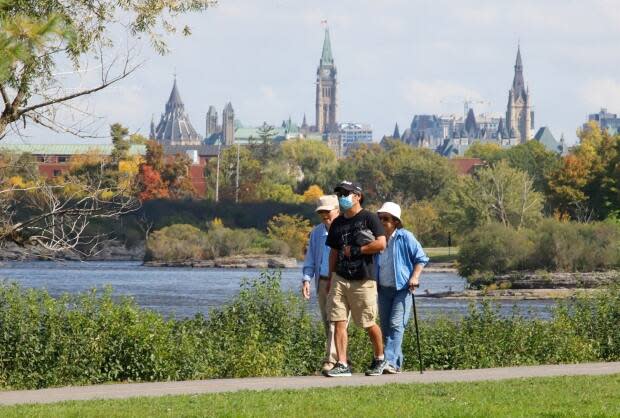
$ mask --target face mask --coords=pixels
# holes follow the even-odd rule
[[[342,209],[346,211],[347,210],[353,207],[353,203],[352,196],[351,194],[348,196],[343,196],[339,197],[339,204]]]

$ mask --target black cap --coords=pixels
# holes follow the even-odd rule
[[[335,187],[334,192],[338,192],[340,190],[345,190],[351,192],[353,192],[360,195],[362,194],[362,190],[361,186],[357,183],[356,183],[346,180],[341,182]]]

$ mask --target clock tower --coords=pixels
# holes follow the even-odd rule
[[[329,31],[326,27],[321,59],[317,70],[316,93],[316,98],[315,102],[316,110],[316,130],[322,134],[326,134],[338,131],[337,118],[337,84],[336,77],[337,73],[332,54]]]

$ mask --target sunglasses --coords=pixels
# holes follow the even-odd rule
[[[394,218],[390,216],[382,215],[380,216],[379,217],[380,221],[391,222],[395,219]]]
[[[345,197],[349,196],[352,192],[351,191],[343,190],[339,190],[341,191],[337,191],[336,194],[337,197]]]

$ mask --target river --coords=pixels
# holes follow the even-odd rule
[[[261,271],[256,269],[208,269],[143,267],[140,262],[88,262],[36,261],[32,262],[5,262],[0,265],[0,279],[19,283],[22,287],[46,289],[53,296],[69,293],[76,293],[111,285],[115,295],[131,296],[142,307],[155,310],[167,316],[190,317],[198,313],[208,314],[209,310],[221,306],[230,300],[238,293],[242,279],[257,277]],[[454,300],[420,297],[416,299],[420,318],[443,316],[455,318],[466,313],[470,302],[465,300]],[[463,290],[465,283],[464,279],[453,273],[422,273],[419,294]],[[522,315],[543,318],[549,317],[549,309],[555,302],[547,300],[497,301],[503,315],[509,315],[516,303]],[[282,289],[298,292],[301,276],[301,269],[282,269]],[[316,313],[316,299],[313,293],[310,303]]]

